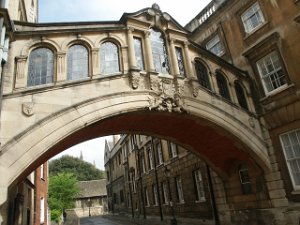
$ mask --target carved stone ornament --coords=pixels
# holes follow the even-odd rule
[[[139,72],[134,72],[132,71],[130,75],[131,84],[133,89],[137,89],[139,86],[140,79],[140,75]]]
[[[183,105],[183,103],[179,95],[174,95],[174,97],[165,97],[161,96],[157,98],[149,98],[149,109],[150,111],[154,109],[155,110],[162,112],[172,112],[181,113],[185,112]]]
[[[34,103],[32,102],[25,102],[27,103],[23,103],[22,106],[22,111],[25,115],[29,117],[33,115],[34,113]]]
[[[156,76],[151,76],[150,78],[151,86],[151,90],[155,91],[160,92],[162,91],[161,82],[160,78],[159,78]]]

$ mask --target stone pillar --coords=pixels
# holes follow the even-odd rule
[[[190,58],[189,50],[188,46],[188,42],[186,41],[184,44],[184,62],[186,69],[186,74],[187,72],[186,77],[189,78],[193,78],[194,76],[192,70],[193,72],[192,67],[192,60]]]
[[[130,27],[127,30],[128,47],[129,59],[129,69],[137,69],[136,59],[134,45],[134,40],[132,32],[134,31],[134,29]]]
[[[91,60],[92,64],[91,66],[92,70],[90,74],[92,74],[92,76],[95,76],[100,74],[99,65],[100,65],[99,56],[99,48],[94,48],[91,50],[92,52]]]
[[[67,80],[66,67],[67,62],[66,61],[66,53],[64,52],[60,52],[58,53],[57,54],[57,78],[56,82],[62,82]]]
[[[170,53],[171,59],[171,74],[175,75],[173,76],[178,76],[180,75],[179,70],[177,58],[174,44],[174,39],[170,39],[169,44]]]
[[[155,70],[153,58],[151,44],[150,37],[150,33],[151,32],[147,31],[145,33],[145,44],[146,60],[147,70],[153,72],[155,72]]]
[[[26,72],[28,73],[25,66],[27,61],[27,56],[19,56],[17,57],[16,58],[16,75],[15,84],[15,88],[23,88],[27,86],[27,79]]]

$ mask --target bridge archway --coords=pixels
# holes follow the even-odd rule
[[[216,171],[225,176],[232,162],[238,160],[253,164],[258,164],[263,170],[268,170],[269,162],[264,143],[255,132],[234,117],[227,114],[221,109],[216,109],[198,100],[192,99],[185,99],[185,103],[180,112],[155,110],[163,105],[154,106],[151,99],[158,97],[154,91],[139,91],[138,94],[130,92],[104,96],[100,98],[93,98],[67,108],[49,116],[35,124],[16,136],[4,146],[1,155],[1,174],[7,174],[1,181],[2,194],[10,186],[36,167],[38,163],[49,158],[73,145],[92,138],[117,133],[139,133],[153,135],[173,140],[183,145],[206,160]],[[1,205],[5,200],[6,195],[1,195]]]

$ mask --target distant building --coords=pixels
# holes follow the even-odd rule
[[[77,216],[80,217],[86,217],[90,215],[93,216],[101,215],[107,212],[107,202],[106,179],[100,179],[102,180],[80,181],[78,182],[80,193],[79,197],[76,200],[76,205],[74,210]]]
[[[105,167],[107,175],[108,206],[110,212],[130,215],[134,217],[154,218],[168,220],[173,218],[186,224],[213,224],[213,219],[212,202],[210,196],[211,189],[208,185],[208,175],[211,171],[203,161],[187,150],[170,141],[162,140],[142,135],[123,135],[119,141],[112,147],[112,143],[107,141],[105,148]]]

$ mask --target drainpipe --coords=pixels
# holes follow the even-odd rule
[[[215,196],[213,187],[213,183],[212,180],[209,166],[206,163],[206,168],[208,180],[208,185],[210,193],[211,201],[212,205],[213,215],[215,221],[215,225],[220,225],[219,215],[218,212],[216,204]]]
[[[131,207],[132,218],[134,218],[133,198],[132,196],[131,183],[132,182],[130,176],[129,166],[128,161],[126,162],[127,166],[127,171],[128,175],[127,173],[128,178],[129,194],[130,195]]]
[[[157,170],[156,163],[156,152],[154,148],[154,143],[152,135],[151,137],[151,145],[153,153],[154,159],[154,164],[155,176],[156,184],[157,194],[160,212],[160,217],[162,222],[163,220],[163,215],[161,202],[160,195],[158,180]]]
[[[143,218],[146,219],[146,213],[144,197],[143,192],[144,186],[143,188],[143,183],[141,169],[140,152],[140,150],[137,145],[137,143],[135,143],[135,151],[136,163],[136,167],[138,170],[139,179],[140,187],[141,201],[143,209]]]

